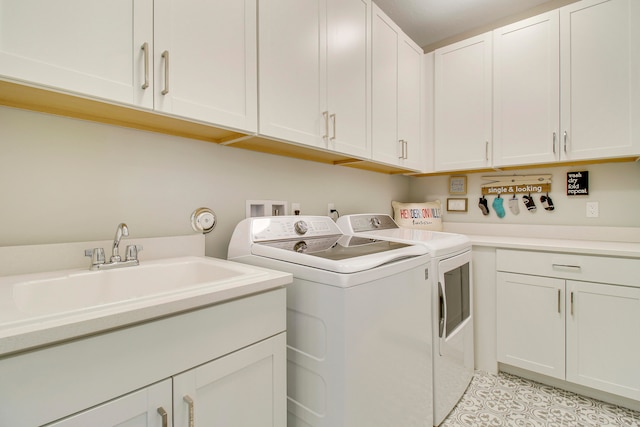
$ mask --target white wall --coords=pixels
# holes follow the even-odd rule
[[[270,199],[301,203],[302,214],[326,215],[327,203],[332,202],[341,214],[368,211],[390,212],[390,200],[408,198],[410,178],[394,176],[252,152],[205,142],[93,123],[4,107],[0,107],[0,246],[69,242],[111,239],[119,222],[127,222],[132,236],[149,237],[191,234],[190,215],[198,206],[210,207],[218,214],[218,226],[206,238],[206,252],[208,256],[226,257],[227,246],[234,227],[245,215],[245,200],[250,199]]]
[[[575,225],[583,226],[616,227],[640,227],[640,162],[629,162],[571,167],[551,167],[505,172],[467,174],[467,194],[463,196],[448,194],[449,176],[442,176],[419,178],[410,181],[411,201],[428,201],[440,199],[445,207],[447,197],[467,197],[469,206],[467,213],[443,212],[443,222],[461,222],[495,224]],[[519,215],[513,215],[508,208],[508,199],[510,195],[503,196],[506,213],[505,218],[498,218],[491,206],[495,196],[486,196],[491,211],[489,216],[483,216],[478,206],[482,185],[489,181],[482,180],[482,176],[509,175],[519,175],[536,174],[552,174],[552,180],[550,196],[555,206],[555,211],[545,211],[540,202],[540,194],[533,194],[537,209],[533,214],[525,210],[522,200],[522,195],[518,195],[520,211]],[[566,173],[571,171],[589,171],[589,196],[566,196]],[[586,204],[589,200],[599,202],[599,218],[586,218]]]

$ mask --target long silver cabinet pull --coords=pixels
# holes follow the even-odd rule
[[[563,136],[563,149],[566,154],[567,151],[567,141],[568,135],[567,131],[564,131]]]
[[[166,411],[163,407],[159,407],[157,410],[158,414],[161,416],[162,422],[162,427],[168,427],[168,414]]]
[[[408,143],[406,140],[402,139],[398,141],[400,143],[401,147],[401,153],[399,157],[397,158],[402,159],[408,159]]]
[[[329,112],[327,111],[322,112],[322,113],[324,120],[325,128],[325,132],[323,136],[323,140],[324,138],[325,140],[329,138]]]
[[[557,307],[558,313],[561,313],[561,291],[559,288],[557,291]]]
[[[144,82],[141,88],[146,90],[149,86],[149,46],[147,42],[145,42],[142,46],[141,48],[144,53]]]
[[[553,132],[553,137],[552,146],[553,154],[556,154],[556,132]]]
[[[333,128],[333,134],[331,138],[329,139],[332,140],[332,141],[336,139],[336,114],[331,114],[330,117],[332,122]]]
[[[486,161],[489,161],[489,143],[487,140],[485,143],[485,153]]]
[[[162,95],[165,95],[169,93],[169,53],[166,49],[161,55],[161,56],[164,61],[164,87],[162,91],[161,92]]]
[[[570,313],[573,317],[574,311],[574,292],[571,292],[570,295],[570,305],[571,303],[570,309]]]
[[[188,427],[194,427],[194,400],[188,395],[183,396],[183,400],[187,403],[188,407]]]
[[[552,268],[557,269],[561,269],[573,271],[577,271],[576,272],[581,270],[581,266],[580,265],[560,264],[553,263],[552,266]]]

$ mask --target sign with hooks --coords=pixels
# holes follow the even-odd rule
[[[544,193],[551,191],[551,174],[542,174],[540,175],[524,175],[502,176],[485,176],[481,178],[484,180],[492,181],[482,185],[482,195],[517,194]]]

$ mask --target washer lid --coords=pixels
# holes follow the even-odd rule
[[[353,273],[368,270],[392,262],[407,258],[428,254],[427,248],[423,246],[383,240],[379,240],[356,236],[327,236],[314,238],[282,240],[258,243],[254,243],[251,250],[252,254],[339,273]]]
[[[469,249],[471,246],[471,241],[467,236],[458,234],[443,232],[409,228],[397,226],[390,216],[383,214],[354,214],[340,217],[337,222],[342,232],[375,239],[382,239],[411,244],[422,244],[429,248],[430,253],[432,257],[438,257],[460,251]]]

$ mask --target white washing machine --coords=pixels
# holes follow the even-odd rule
[[[428,280],[430,261],[427,248],[423,246],[343,235],[332,218],[312,216],[281,216],[245,219],[237,225],[230,242],[228,259],[292,273],[294,282],[287,287],[287,361],[288,427],[349,427],[430,426],[433,415],[432,386],[432,344],[430,308],[432,303]]]
[[[412,229],[399,227],[389,215],[381,214],[356,214],[339,217],[337,223],[343,233],[365,237],[407,243],[421,244],[428,248],[431,254],[432,278],[432,319],[434,351],[433,357],[434,415],[433,423],[436,427],[445,419],[463,395],[473,376],[474,368],[474,354],[471,257],[471,243],[468,237],[458,234]]]

